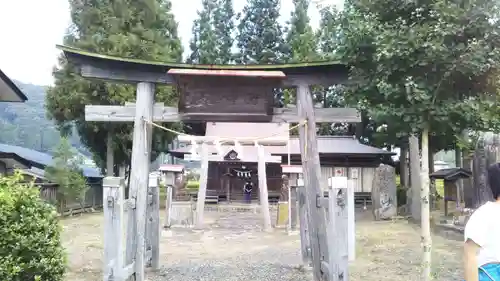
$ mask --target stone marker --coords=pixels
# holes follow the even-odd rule
[[[396,176],[394,168],[388,165],[381,164],[375,171],[371,196],[372,196],[372,203],[374,218],[376,220],[387,220],[392,218],[397,215],[397,197]]]
[[[193,203],[188,201],[187,202],[177,201],[173,201],[172,204],[170,222],[170,226],[192,227],[194,223],[194,216],[195,218]]]

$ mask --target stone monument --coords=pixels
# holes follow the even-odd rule
[[[372,193],[372,203],[374,219],[377,220],[387,220],[392,218],[397,215],[397,193],[396,178],[395,169],[388,165],[381,164],[375,171],[373,182]]]

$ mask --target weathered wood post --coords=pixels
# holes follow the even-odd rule
[[[108,135],[106,141],[106,176],[113,177],[114,175],[114,156],[113,143],[112,132],[108,132]]]
[[[289,176],[287,175],[283,175],[282,178],[283,184],[282,188],[286,189],[282,192],[286,192],[287,216],[287,233],[291,234],[292,232],[292,205],[294,201],[292,201],[292,194]]]
[[[197,199],[196,212],[196,229],[203,229],[204,219],[204,212],[206,193],[208,180],[208,176],[209,156],[208,146],[204,141],[201,146],[202,150],[201,158],[201,170],[200,181]]]
[[[322,264],[329,256],[329,248],[327,243],[325,211],[317,206],[317,200],[323,196],[320,186],[321,173],[320,164],[316,134],[316,128],[314,110],[312,98],[308,84],[301,84],[297,86],[298,114],[306,121],[305,125],[299,128],[299,139],[304,180],[306,204],[306,207],[309,215],[308,226],[312,256],[313,274],[315,281],[326,280],[328,279],[326,272],[328,269],[322,268]]]
[[[291,231],[293,232],[297,230],[298,214],[298,199],[297,186],[295,185],[291,185],[290,188],[290,203],[291,205],[290,210],[290,214],[291,224],[290,222]]]
[[[259,195],[260,201],[261,213],[263,217],[263,223],[264,221],[263,227],[264,231],[271,231],[272,229],[270,213],[269,208],[269,202],[267,184],[266,165],[266,161],[264,152],[264,148],[256,142],[255,145],[257,147],[258,157],[258,168],[259,190]]]
[[[309,226],[308,222],[309,218],[308,210],[306,207],[306,193],[304,185],[303,174],[298,174],[297,184],[298,206],[300,230],[301,250],[302,261],[304,266],[312,266],[312,260],[310,240],[309,230]]]
[[[292,205],[294,201],[292,201],[292,193],[290,183],[289,185],[289,181],[287,184],[288,202],[288,220],[287,229],[288,233],[292,233]]]
[[[104,232],[104,253],[103,276],[103,281],[118,281],[124,264],[123,257],[123,220],[124,186],[124,180],[116,177],[106,177],[103,181]]]
[[[411,215],[414,220],[420,220],[421,216],[421,200],[420,196],[421,186],[421,179],[420,175],[421,173],[419,140],[416,135],[411,135],[409,138],[409,148],[410,170],[410,194],[409,201],[410,211]]]
[[[171,217],[172,215],[173,201],[173,186],[169,184],[167,184],[165,188],[166,188],[165,209],[165,218],[164,227],[165,229],[169,229],[171,227],[172,223]]]
[[[349,261],[354,261],[356,254],[356,242],[355,219],[355,192],[357,184],[357,180],[348,180],[347,197],[347,214],[348,244],[348,255]]]
[[[150,176],[149,180],[148,193],[147,217],[146,230],[146,264],[154,270],[159,270],[159,261],[160,239],[160,226],[159,203],[159,177],[154,176]]]
[[[129,212],[127,235],[127,251],[126,255],[127,265],[134,262],[135,272],[135,281],[144,281],[145,277],[145,264],[144,260],[145,252],[146,213],[148,184],[151,147],[151,125],[146,121],[152,121],[155,90],[155,84],[142,82],[137,84],[136,102],[133,135],[133,144],[131,161],[132,165],[130,176],[130,187],[129,198],[135,201],[135,210]]]
[[[348,184],[347,177],[331,177],[329,185],[328,212],[329,221],[328,224],[328,240],[329,246],[328,269],[330,277],[329,281],[349,281],[348,262],[349,257],[348,246],[349,241],[348,236],[348,211],[349,207],[348,190]]]

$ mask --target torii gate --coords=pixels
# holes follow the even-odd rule
[[[317,206],[318,198],[323,196],[319,185],[321,176],[316,136],[316,122],[341,123],[359,123],[361,119],[357,111],[350,108],[314,108],[309,86],[314,85],[328,86],[346,82],[348,70],[346,66],[331,62],[323,62],[281,65],[192,65],[173,63],[163,63],[121,58],[92,53],[64,46],[57,47],[64,52],[67,59],[80,67],[80,74],[86,78],[99,79],[137,84],[136,103],[123,106],[111,106],[87,105],[85,111],[85,121],[125,122],[134,122],[132,160],[134,166],[131,170],[129,195],[135,202],[135,211],[130,213],[127,233],[135,234],[135,239],[127,245],[135,248],[134,257],[127,257],[127,260],[135,259],[134,268],[130,273],[134,275],[136,281],[144,281],[144,236],[146,221],[147,190],[149,170],[149,155],[151,151],[152,133],[151,122],[205,121],[260,122],[306,122],[308,126],[300,126],[299,132],[304,182],[306,189],[306,206],[309,216],[308,226],[312,256],[313,273],[315,281],[339,280],[323,266],[328,263],[329,251],[326,236],[325,211]],[[175,84],[181,92],[178,108],[166,107],[161,104],[155,105],[155,84]],[[272,89],[290,87],[297,89],[297,107],[283,109],[273,108],[273,100]],[[348,272],[346,268],[341,271]]]

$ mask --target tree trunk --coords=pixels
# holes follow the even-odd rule
[[[462,150],[457,146],[455,149],[455,164],[457,168],[460,167],[462,167]]]
[[[126,176],[127,166],[125,165],[121,165],[120,167],[119,165],[118,176],[122,178],[126,178]]]
[[[463,184],[462,192],[463,196],[464,207],[467,208],[474,208],[474,195],[472,178],[467,178],[469,179],[464,179],[462,180]],[[465,153],[463,154],[462,155],[463,163],[463,167],[469,171],[473,171],[472,166],[472,159],[469,153]]]
[[[409,178],[408,161],[407,157],[408,153],[408,144],[404,143],[401,148],[400,155],[400,186],[404,188],[408,188],[409,184]]]
[[[109,132],[107,137],[106,148],[106,176],[110,177],[114,176],[114,158],[113,143],[112,134],[113,133]]]
[[[428,168],[429,174],[433,173],[434,171],[434,153],[432,152],[432,148],[429,144],[428,149],[428,161],[429,163]]]
[[[457,182],[457,205],[460,205],[464,197],[464,188],[463,190],[464,184],[464,180],[460,179]],[[462,156],[463,154],[461,149],[457,146],[455,149],[455,166],[458,168],[463,167],[463,161]]]
[[[410,196],[408,196],[408,200],[410,208],[410,212],[413,219],[418,220],[421,218],[420,189],[421,191],[421,179],[420,175],[421,171],[419,151],[419,141],[417,136],[411,135],[409,138],[410,165],[410,178],[411,184],[410,191]]]
[[[476,145],[473,162],[473,172],[474,176],[473,179],[474,201],[474,209],[479,207],[488,201],[495,201],[491,192],[488,186],[487,175],[487,169],[489,165],[497,162],[500,158],[500,135],[492,132],[486,132],[481,134]]]
[[[431,182],[429,178],[429,188],[430,208],[431,210],[435,210],[438,206],[438,195],[436,186],[436,182],[434,181]],[[432,147],[429,141],[428,148],[428,173],[429,175],[433,173],[434,171],[434,155]]]
[[[131,179],[130,175],[132,166],[130,165],[132,165],[130,160],[126,161],[128,162],[126,174],[127,184],[125,188],[125,198],[129,199],[129,191]]]
[[[455,161],[456,167],[461,167],[467,170],[472,171],[470,157],[467,156],[471,153],[470,152],[467,145],[464,149],[460,149],[457,145],[455,152]],[[457,182],[458,187],[457,200],[457,205],[461,206],[462,202],[466,203],[467,199],[466,190],[467,187],[470,191],[472,187],[472,179],[462,179]],[[461,134],[464,141],[467,142],[469,141],[469,131],[466,129],[464,129]]]
[[[427,281],[431,280],[431,249],[432,245],[430,227],[430,223],[429,188],[430,184],[429,173],[429,130],[427,125],[422,132],[422,164],[421,181],[422,185],[421,192],[421,226],[422,236],[421,238],[423,250],[422,261],[422,281]]]

